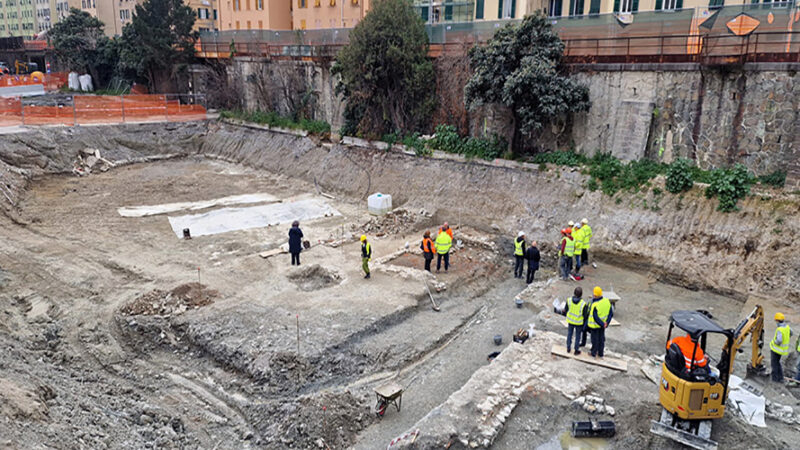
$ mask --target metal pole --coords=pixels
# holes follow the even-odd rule
[[[24,106],[22,103],[22,97],[18,97],[18,98],[20,102],[20,113],[23,127],[25,125]]]
[[[78,125],[77,121],[76,106],[76,97],[74,94],[72,98],[73,100],[73,126],[77,126]]]
[[[124,101],[124,95],[122,95],[120,96],[121,100],[122,119],[123,124],[125,122],[125,118]]]

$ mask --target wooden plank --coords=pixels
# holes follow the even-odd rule
[[[281,248],[277,248],[259,253],[259,256],[266,259],[267,258],[277,255],[289,252]]]
[[[611,326],[620,326],[621,324],[614,318],[612,318],[610,325]],[[568,324],[565,318],[562,322],[565,328],[568,327]]]
[[[581,354],[576,356],[572,353],[566,351],[566,346],[555,344],[552,347],[551,353],[559,356],[574,359],[582,362],[600,366],[615,370],[627,372],[627,361],[611,358],[606,356],[601,359],[591,357],[588,346]]]

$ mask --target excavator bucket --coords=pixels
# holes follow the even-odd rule
[[[697,434],[672,425],[673,419],[670,413],[662,409],[661,420],[657,422],[652,420],[651,433],[667,438],[698,450],[718,450],[718,443],[710,439],[711,429],[711,420],[702,421],[697,428]]]
[[[580,438],[585,437],[614,437],[616,430],[614,421],[575,421],[572,425],[571,435],[574,437]]]

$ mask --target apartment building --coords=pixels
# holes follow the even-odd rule
[[[185,3],[195,12],[196,18],[194,30],[200,32],[215,31],[219,29],[218,22],[218,4],[217,0],[185,0]]]
[[[122,34],[122,30],[125,25],[131,21],[135,11],[137,0],[68,0],[70,7],[80,9],[101,20],[105,25],[105,33],[109,36],[118,36]]]
[[[285,30],[292,29],[292,21],[291,0],[220,0],[218,19],[218,26],[220,30],[249,30],[253,29]]]
[[[69,6],[67,0],[35,0],[36,28],[36,34],[40,35],[50,29],[61,20],[69,15]]]
[[[15,36],[21,36],[27,39],[31,39],[36,33],[36,11],[34,5],[33,0],[0,0],[0,36],[6,37]]]
[[[293,0],[292,25],[294,29],[320,29],[343,28],[352,28],[369,12],[370,0]]]

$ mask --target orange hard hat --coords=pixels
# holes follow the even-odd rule
[[[571,234],[572,232],[572,228],[569,227],[565,229],[566,233],[567,234]]]
[[[567,234],[567,230],[565,229],[561,229],[561,234]]]

